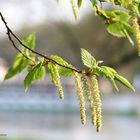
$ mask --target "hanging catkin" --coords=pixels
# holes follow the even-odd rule
[[[83,89],[82,89],[80,77],[77,72],[73,71],[73,75],[75,80],[75,84],[77,89],[78,96],[80,107],[81,122],[83,124],[87,123],[86,122],[85,107],[85,102],[83,93]]]
[[[54,67],[53,71],[54,70],[53,72],[55,85],[57,86],[59,93],[59,97],[60,99],[64,99],[64,95],[63,90],[60,79],[59,70],[58,65],[55,64]]]
[[[134,36],[137,43],[137,48],[138,54],[140,57],[140,31],[139,27],[138,20],[136,17],[132,17],[131,19],[132,25],[132,27],[134,31]]]
[[[97,132],[99,132],[101,128],[102,122],[101,121],[102,117],[101,112],[101,100],[99,92],[98,82],[96,76],[97,75],[91,75],[90,77],[91,79],[93,91],[94,105],[96,112],[96,128]]]
[[[91,94],[91,91],[89,86],[88,81],[86,77],[84,70],[82,73],[81,80],[83,85],[83,89],[86,94],[89,104],[89,107],[91,111],[91,116],[92,122],[95,126],[96,124],[96,114],[93,102],[93,98]]]
[[[77,8],[74,0],[70,0],[72,9],[73,10],[73,14],[76,20],[79,18],[78,11],[77,13]]]
[[[140,55],[140,31],[138,21],[137,14],[136,16],[135,10],[133,4],[130,4],[129,7],[131,17],[130,22],[131,20],[133,31],[134,31],[134,35],[137,45],[137,49],[139,57]]]

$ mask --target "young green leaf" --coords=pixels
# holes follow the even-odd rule
[[[118,88],[116,83],[114,79],[111,79],[112,84],[117,91],[119,91],[119,88]]]
[[[117,74],[115,74],[115,80],[119,81],[121,83],[128,88],[134,91],[135,93],[135,91],[134,87],[130,84],[128,80],[121,76]]]
[[[105,72],[106,71],[107,74],[108,72],[108,75],[112,75],[111,77],[115,76],[114,75],[114,74],[118,73],[112,68],[107,66],[101,66],[102,70],[103,68]]]
[[[128,80],[118,74],[117,73],[114,69],[106,66],[105,66],[98,67],[100,66],[96,67],[96,69],[94,69],[95,74],[98,76],[102,76],[107,78],[110,79],[113,85],[118,92],[118,88],[114,80],[117,80],[118,81],[128,88],[134,91],[135,91],[134,87],[130,84]]]
[[[29,35],[27,38],[23,39],[23,44],[27,45],[29,48],[34,49],[35,48],[35,44],[36,38],[35,37],[35,33],[34,32],[30,34]]]
[[[128,23],[124,22],[114,22],[116,23],[112,23],[108,25],[107,30],[109,33],[115,36],[120,37],[126,37],[129,41],[131,44],[132,45],[134,45],[133,41],[130,36],[129,33],[133,33],[133,29],[132,28]]]
[[[78,8],[80,8],[82,4],[82,1],[84,0],[78,0]]]
[[[73,68],[73,66],[65,61],[65,60],[58,56],[54,55],[53,55],[50,57],[58,63],[68,67]],[[72,76],[72,71],[71,70],[64,67],[59,66],[59,74],[63,76],[67,76],[65,77],[69,76]]]
[[[22,41],[24,45],[28,46],[29,48],[34,49],[35,48],[35,44],[36,38],[35,37],[35,33],[34,32],[30,34],[29,35],[27,38],[23,39],[23,41]],[[28,50],[29,49],[23,48],[23,50],[27,56],[33,59],[34,57],[35,59],[35,54]]]
[[[96,69],[96,72],[98,76],[103,76],[110,79],[114,79],[115,75],[117,72],[112,68],[105,66],[103,66],[99,67],[99,65]]]
[[[17,74],[21,73],[26,67],[29,63],[29,59],[28,61],[22,54],[18,54],[15,59],[13,63],[12,69],[11,67],[5,77],[5,80],[9,79],[16,75]],[[29,48],[34,49],[35,47],[35,33],[31,33],[28,37],[23,40],[23,44],[27,45]],[[22,49],[28,57],[33,58],[35,57],[35,54],[34,54],[30,51],[27,49],[24,48]]]
[[[108,12],[108,17],[109,15],[109,13],[114,13],[115,15],[115,17],[113,16],[114,19],[113,20],[125,22],[129,21],[130,17],[130,15],[126,12],[122,10],[113,10],[115,11]]]
[[[107,78],[111,80],[112,84],[117,91],[119,91],[119,90],[116,83],[115,82],[114,77],[115,79],[115,75],[118,73],[112,68],[107,66],[103,66],[99,67],[99,66],[96,68],[96,72],[98,76],[102,76]]]
[[[43,67],[41,62],[35,66],[27,75],[24,80],[25,93],[27,91],[29,87],[33,82],[33,81],[38,80],[43,80],[45,75],[45,70],[44,65]]]
[[[84,65],[90,68],[92,68],[96,66],[96,60],[89,52],[82,48],[81,49],[81,58],[83,62]]]
[[[111,34],[118,37],[125,37],[125,35],[123,31],[122,32],[122,27],[120,22],[114,22],[116,23],[112,23],[107,26],[107,31]]]
[[[26,67],[28,65],[29,61],[29,60],[26,59],[22,54],[18,54],[15,59],[13,63],[13,66],[9,69],[7,74],[5,76],[5,80],[9,79],[16,75],[17,74],[21,73]]]
[[[129,20],[131,16],[128,13],[128,12],[122,10],[118,10],[108,11],[101,10],[99,14],[97,15],[103,20],[104,20],[107,26],[107,31],[111,34],[118,37],[125,37],[129,40],[132,45],[134,45],[134,44],[129,34],[129,33],[133,33],[133,30],[129,23]]]

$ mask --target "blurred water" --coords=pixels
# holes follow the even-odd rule
[[[139,107],[140,103],[140,98],[138,94],[133,94],[111,95],[102,97],[103,103],[103,126],[101,132],[97,133],[94,127],[90,121],[90,115],[87,109],[87,124],[83,126],[80,122],[79,109],[77,99],[75,95],[74,88],[70,87],[64,87],[65,93],[65,100],[63,101],[58,100],[57,90],[51,86],[33,86],[29,92],[25,94],[22,87],[18,85],[19,86],[2,85],[0,88],[0,134],[7,134],[7,136],[0,136],[0,140],[4,138],[10,139],[11,136],[15,140],[17,136],[18,138],[16,139],[20,140],[20,137],[37,140],[91,140],[95,139],[102,140],[131,140],[131,139],[135,140],[139,139],[140,135],[140,111]]]

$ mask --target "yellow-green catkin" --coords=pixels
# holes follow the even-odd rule
[[[54,67],[54,81],[56,86],[57,86],[59,93],[59,97],[60,99],[64,99],[64,95],[63,90],[60,79],[59,70],[58,65],[55,64]]]
[[[98,82],[96,75],[91,75],[90,77],[91,79],[93,91],[94,105],[96,112],[96,128],[97,132],[99,132],[101,128],[102,122],[101,107],[101,102],[100,93],[99,89]]]
[[[131,17],[132,27],[134,31],[134,36],[137,43],[137,49],[139,57],[140,55],[140,31],[138,21],[139,20],[135,17],[133,17],[132,19]]]
[[[70,0],[71,5],[73,12],[74,16],[76,20],[80,18],[79,17],[76,4],[75,5],[75,0]]]
[[[130,4],[129,6],[131,18],[130,20],[132,24],[132,27],[134,32],[134,36],[137,44],[137,49],[139,57],[140,55],[140,28],[138,23],[138,19],[136,14],[135,11],[133,4]]]
[[[82,74],[81,79],[83,85],[83,89],[87,97],[89,103],[89,107],[91,111],[91,116],[92,122],[95,126],[96,124],[96,112],[94,111],[96,111],[94,107],[93,100],[93,98],[91,94],[91,90],[88,83],[88,80],[87,80],[85,72],[83,70]]]
[[[80,111],[81,119],[81,123],[84,124],[86,123],[86,119],[85,108],[85,101],[83,93],[83,91],[81,83],[81,79],[77,72],[73,71],[73,75],[75,80],[75,83],[77,90],[78,97],[80,106]]]

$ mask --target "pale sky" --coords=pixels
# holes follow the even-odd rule
[[[75,23],[76,25],[77,21],[75,21],[72,11],[70,3],[70,0],[60,0],[60,2],[58,5],[55,0],[0,0],[0,8],[6,19],[11,28],[15,30],[22,28],[20,27],[25,26],[31,26],[39,24],[45,21],[45,22],[56,21],[64,21],[74,23]],[[92,10],[92,8],[89,2],[90,1],[84,1],[83,5],[80,10],[79,13],[81,20],[83,16],[83,15],[87,13]],[[2,22],[0,22],[0,33],[1,37],[2,35],[5,31],[5,29]]]

